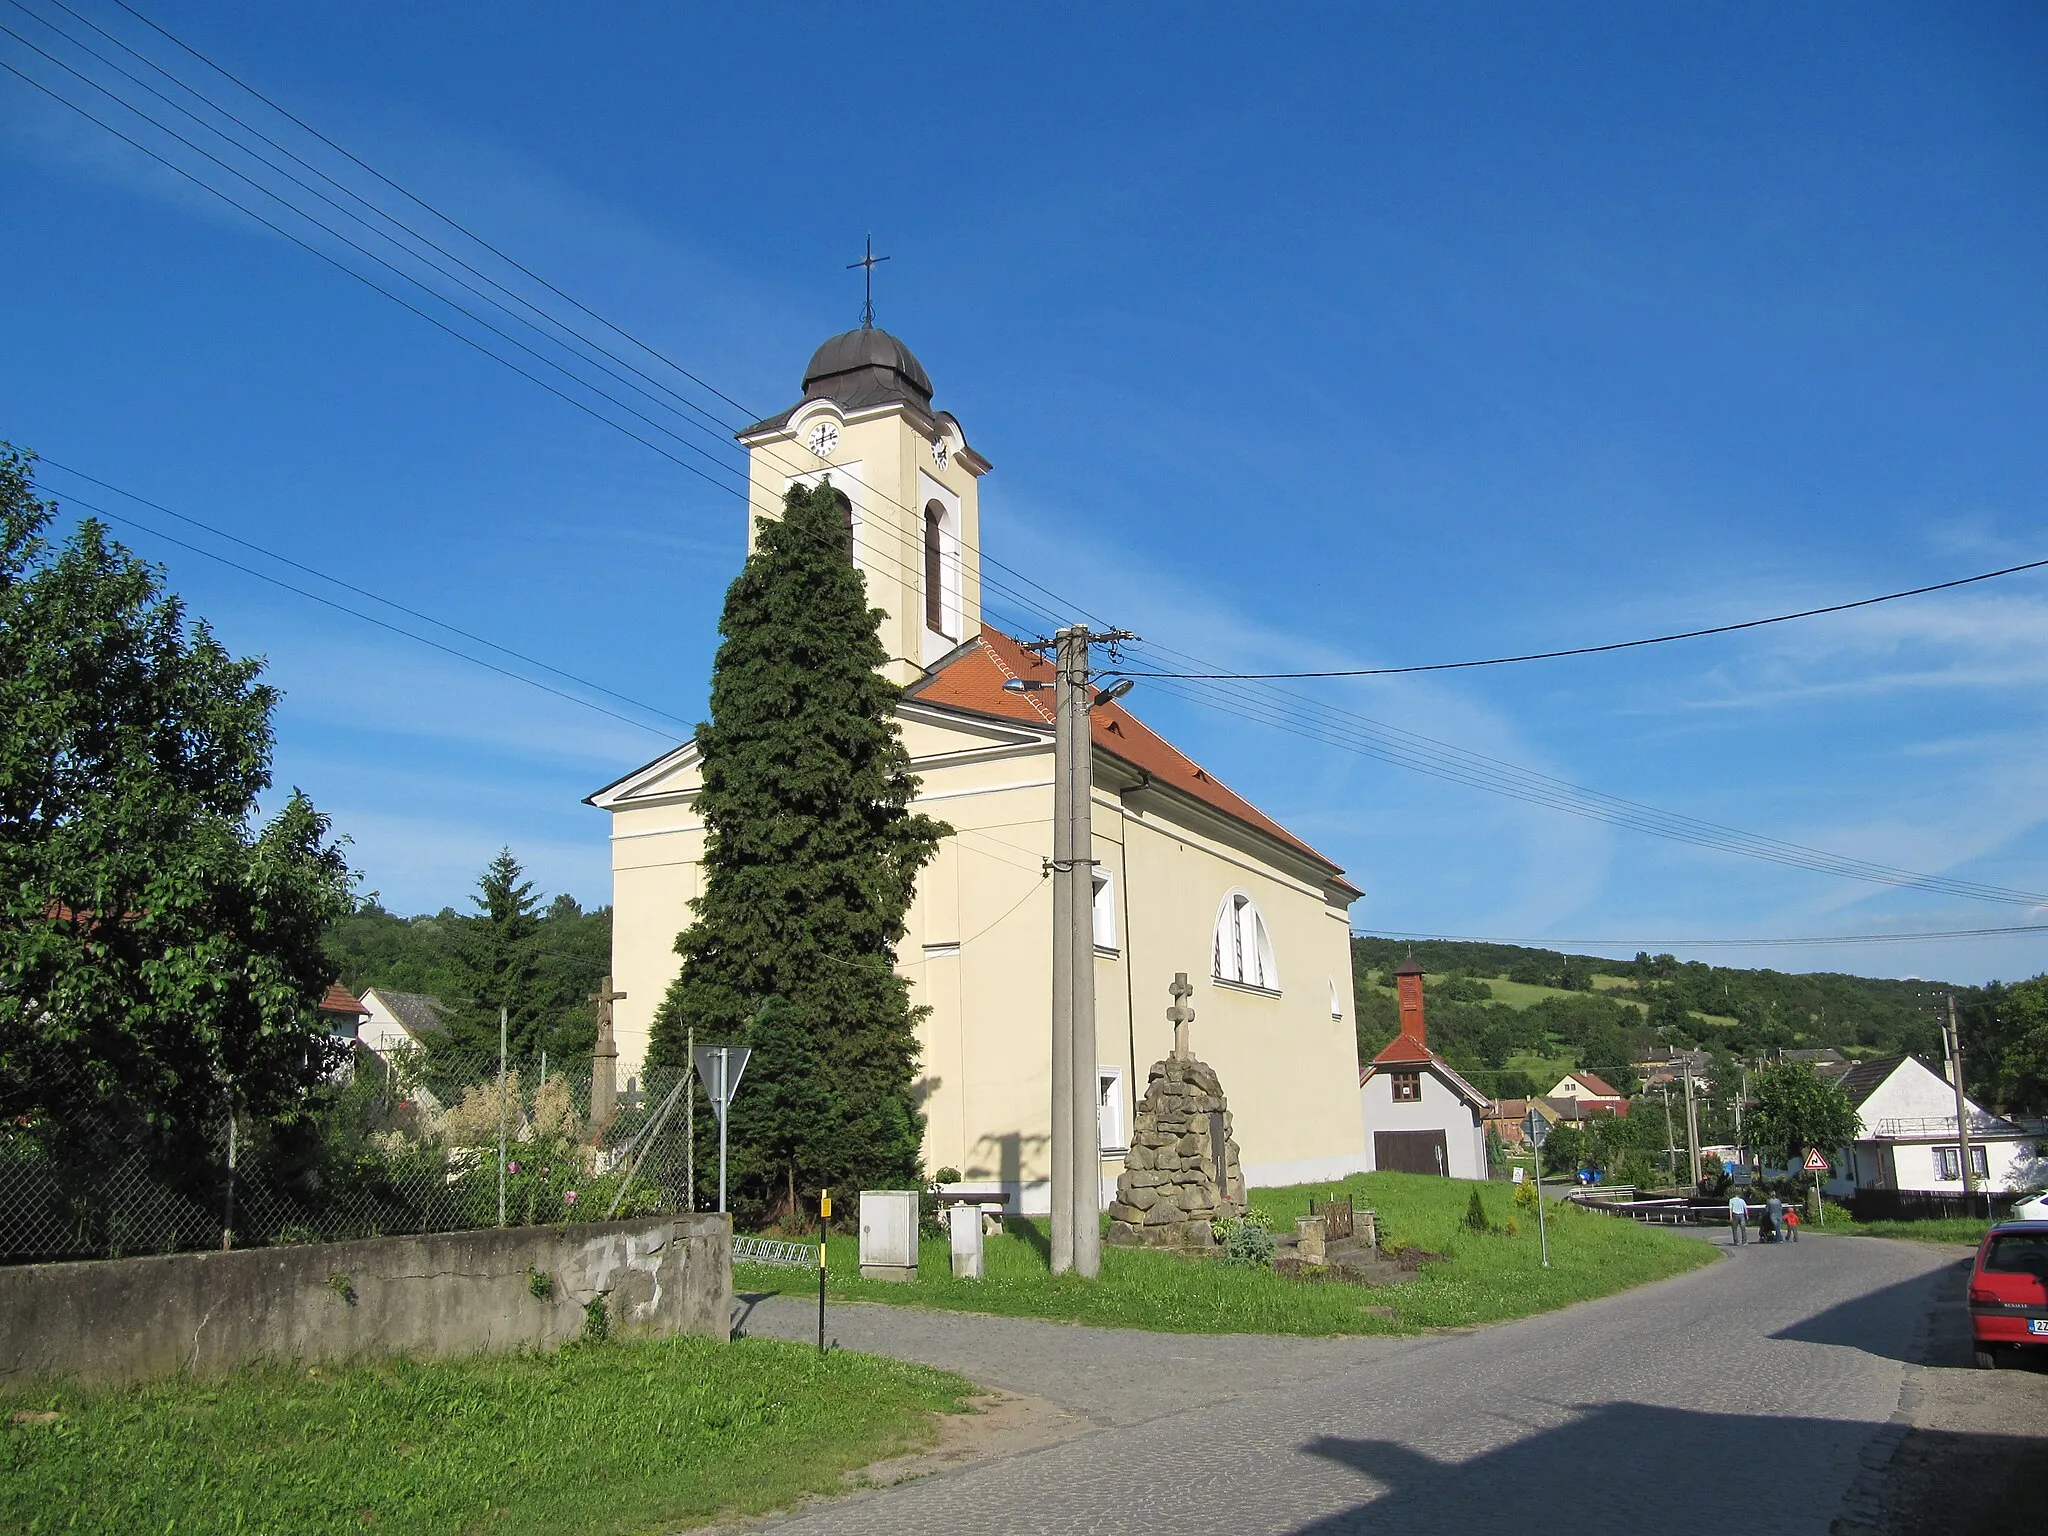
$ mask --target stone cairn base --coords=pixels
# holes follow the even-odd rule
[[[1213,1069],[1191,1056],[1175,1055],[1153,1064],[1115,1196],[1109,1207],[1109,1243],[1131,1246],[1203,1248],[1215,1243],[1214,1220],[1242,1215],[1246,1209],[1243,1178],[1225,1094]]]

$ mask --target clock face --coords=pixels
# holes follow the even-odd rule
[[[935,466],[942,469],[946,467],[950,458],[950,452],[947,444],[944,439],[935,440],[932,446],[932,458]]]
[[[838,445],[840,432],[836,423],[827,420],[816,423],[810,430],[806,439],[807,446],[816,455],[822,457],[829,456]]]

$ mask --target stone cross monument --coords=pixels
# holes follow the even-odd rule
[[[1170,991],[1173,1001],[1166,1014],[1175,1029],[1172,1053],[1153,1064],[1109,1214],[1112,1220],[1107,1239],[1112,1244],[1201,1249],[1215,1243],[1213,1223],[1219,1218],[1241,1216],[1246,1208],[1244,1183],[1227,1100],[1214,1070],[1193,1055],[1188,1030],[1195,1013],[1187,1001],[1193,991],[1185,973],[1177,973]]]
[[[614,1033],[613,1004],[628,995],[614,990],[611,976],[605,976],[598,992],[588,998],[597,1008],[597,1033],[593,1056],[593,1070],[590,1103],[590,1122],[593,1132],[601,1133],[617,1115],[617,1050]]]

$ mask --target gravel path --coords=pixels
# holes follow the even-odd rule
[[[1070,1410],[1089,1426],[1065,1442],[871,1494],[856,1495],[768,1523],[774,1531],[851,1533],[1100,1532],[1458,1532],[1507,1523],[1579,1533],[1826,1533],[1840,1512],[1878,1491],[1911,1363],[1930,1348],[1929,1314],[1958,1285],[1952,1252],[1874,1239],[1814,1237],[1793,1247],[1752,1245],[1688,1275],[1516,1324],[1418,1338],[1321,1340],[1152,1334],[869,1305],[833,1305],[827,1331],[845,1347],[918,1360]],[[794,1299],[770,1298],[742,1319],[747,1332],[813,1338],[816,1313]]]

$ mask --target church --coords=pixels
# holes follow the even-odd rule
[[[954,829],[919,878],[897,966],[928,1013],[920,1027],[925,1168],[960,1170],[956,1192],[1002,1199],[1012,1213],[1043,1214],[1050,1202],[1053,726],[1051,693],[1004,686],[1052,678],[1052,666],[981,618],[979,480],[992,470],[950,413],[934,409],[931,379],[902,341],[870,325],[828,339],[809,361],[797,404],[744,430],[751,509],[779,509],[789,486],[829,480],[849,498],[854,557],[882,619],[887,675],[904,689],[897,718],[921,786],[914,805]],[[1217,1072],[1231,1104],[1246,1183],[1255,1187],[1337,1178],[1368,1166],[1357,1089],[1348,907],[1360,894],[1337,865],[1221,783],[1116,702],[1092,710],[1097,1076],[1105,1199],[1119,1172],[1149,1067],[1173,1048],[1169,986],[1181,971],[1194,983],[1193,1050]],[[611,817],[618,1071],[637,1071],[659,1003],[681,964],[672,947],[702,886],[697,747],[687,743],[588,797]]]

